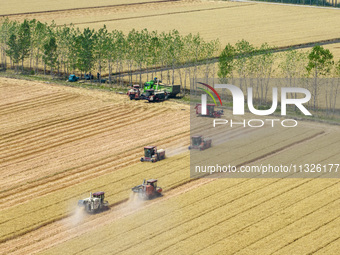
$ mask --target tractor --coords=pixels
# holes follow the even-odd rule
[[[149,100],[147,101],[149,102],[158,102],[163,101],[168,99],[168,93],[165,91],[150,89],[151,90],[146,90],[142,95],[143,99]]]
[[[207,149],[211,147],[212,140],[210,139],[204,139],[202,135],[198,135],[196,136],[192,136],[191,138],[191,142],[192,140],[190,147],[189,145],[189,150],[194,149],[200,150],[201,151]]]
[[[142,162],[146,161],[154,163],[155,162],[165,159],[165,150],[161,149],[157,150],[157,147],[155,146],[147,146],[145,147],[144,148],[144,157],[143,157],[139,160]]]
[[[132,190],[133,192],[138,194],[142,199],[151,199],[155,197],[161,196],[162,189],[161,187],[157,187],[157,179],[150,179],[146,181],[144,178],[143,184],[133,187]]]
[[[94,194],[90,193],[90,197],[85,199],[81,200],[78,201],[78,206],[80,207],[84,207],[85,211],[88,213],[96,213],[101,211],[106,210],[109,208],[109,202],[104,200],[105,194],[104,192],[95,192]]]
[[[141,99],[140,90],[140,86],[138,85],[133,85],[133,86],[127,93],[128,97],[129,95],[130,100],[134,100],[133,99],[137,100]]]
[[[205,115],[202,114],[202,105],[200,104],[196,104],[196,108],[195,106],[197,116],[207,117],[220,118],[223,114],[223,110],[221,110],[215,111],[214,106],[215,108],[215,104],[207,104],[207,114]]]

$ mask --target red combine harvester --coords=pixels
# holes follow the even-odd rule
[[[192,136],[191,138],[191,142],[192,140],[190,147],[189,145],[189,150],[194,149],[200,150],[201,151],[207,149],[211,147],[212,140],[210,139],[204,139],[203,136],[199,135],[195,136]]]
[[[146,181],[144,178],[143,184],[133,187],[132,190],[135,193],[139,194],[139,196],[143,199],[151,199],[155,197],[161,196],[162,189],[161,187],[157,187],[157,179],[150,179]]]
[[[147,146],[145,147],[144,148],[144,157],[143,157],[139,160],[142,162],[146,161],[154,163],[155,162],[165,159],[165,150],[161,149],[157,150],[157,147],[155,146]]]
[[[196,104],[195,110],[196,108],[196,113],[198,116],[207,117],[220,118],[223,114],[223,110],[216,111],[214,110],[215,104],[207,104],[207,113],[206,115],[202,115],[202,105],[200,104]]]
[[[128,97],[129,95],[130,100],[134,100],[133,99],[137,100],[141,99],[140,96],[140,86],[138,85],[133,85],[133,86],[127,93]]]

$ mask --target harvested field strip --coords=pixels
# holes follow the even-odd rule
[[[104,125],[109,122],[112,124],[119,123],[123,120],[127,122],[130,120],[126,116],[134,112],[139,113],[143,110],[133,109],[128,111],[124,111],[116,112],[113,108],[104,112],[97,113],[93,116],[87,115],[80,117],[76,117],[67,121],[66,120],[54,121],[46,125],[42,125],[29,131],[29,133],[26,129],[23,133],[15,134],[15,138],[10,140],[8,143],[4,138],[3,142],[8,149],[5,150],[10,153],[11,145],[15,145],[12,147],[21,147],[25,145],[30,145],[39,139],[40,140],[50,137],[56,137],[61,136],[60,133],[67,135],[73,131],[84,131],[85,128],[89,133],[93,129],[98,127],[94,125],[100,123]]]
[[[39,107],[49,105],[47,106],[51,106],[60,103],[65,103],[66,101],[74,99],[78,97],[77,95],[63,94],[59,95],[49,95],[40,99],[36,100],[32,99],[33,100],[27,100],[29,101],[18,105],[14,105],[11,107],[5,108],[7,107],[2,107],[5,109],[0,110],[0,115],[13,114],[11,113],[22,111],[30,110]]]
[[[175,139],[177,135],[181,135],[184,131],[184,133],[188,131],[183,129],[182,127],[178,127],[171,130],[169,130],[165,133],[164,134],[163,139],[157,140],[151,140],[147,138],[145,138],[138,142],[139,143],[135,145],[136,150],[138,147],[140,152],[140,148],[144,145],[146,145],[146,142],[157,143],[162,142],[162,140],[167,140],[168,138],[175,137]],[[118,140],[120,141],[116,141],[116,147],[121,144],[123,144],[127,142],[124,140]],[[119,131],[114,134],[115,136],[119,136],[121,132],[123,134],[127,131],[123,130],[121,130],[123,131]],[[174,135],[170,134],[169,132],[172,132],[176,134]],[[124,152],[130,151],[131,149],[131,148],[126,151],[125,149]],[[12,173],[10,173],[11,176],[14,172],[18,172],[16,171],[15,171]],[[96,153],[100,152],[101,151],[96,151]],[[105,134],[103,134],[103,137],[105,137]],[[115,153],[114,153],[113,156],[117,154]],[[154,134],[158,134],[158,130],[157,133]],[[33,149],[31,148],[30,148],[31,150]],[[102,151],[105,152],[105,151],[106,150]],[[19,171],[22,172],[22,170]],[[167,123],[166,121],[165,124]],[[35,158],[37,157],[36,155]]]
[[[80,135],[85,132],[80,131],[76,131],[71,134],[65,139],[65,137],[61,137],[64,139],[61,142],[59,138],[45,142],[45,147],[39,145],[35,150],[31,148],[29,152],[21,148],[21,154],[16,151],[15,153],[3,156],[1,162],[6,162],[10,161],[35,154],[39,152],[46,151],[48,149],[55,148],[61,145],[72,142],[80,140],[108,131],[112,131],[117,129],[126,125],[126,123],[124,123],[114,126],[110,123],[103,126],[100,122],[99,122],[91,127],[93,131],[86,129],[89,133]],[[140,121],[144,118],[143,116],[136,118],[130,122],[130,124],[134,123],[138,123]],[[167,111],[163,109],[163,111],[151,114],[150,113],[150,117],[154,117],[161,113]]]
[[[1,143],[3,143],[10,138],[15,137],[16,139],[25,137],[29,134],[34,131],[42,131],[47,132],[44,130],[48,130],[52,127],[56,128],[55,127],[59,125],[63,125],[82,120],[85,118],[89,118],[95,116],[99,114],[104,114],[108,112],[109,111],[112,115],[112,108],[110,107],[106,107],[104,108],[98,109],[94,111],[84,112],[85,111],[80,112],[75,115],[71,116],[61,119],[54,119],[48,120],[38,121],[35,123],[30,123],[30,126],[13,131],[5,133],[1,135],[2,139]]]
[[[229,6],[219,7],[205,8],[189,10],[178,11],[168,12],[159,13],[151,15],[145,15],[126,17],[122,18],[104,19],[92,21],[82,22],[75,22],[71,24],[75,25],[82,25],[98,23],[127,20],[140,19],[154,17],[161,17],[173,15],[190,13],[201,12],[218,10],[225,9],[235,8],[244,7],[252,5],[254,5],[257,3],[250,3],[248,4],[244,4]]]
[[[97,123],[94,125],[89,127],[85,126],[83,131],[77,129],[72,132],[67,138],[72,138],[78,133],[84,133],[88,135],[77,136],[76,135],[77,139],[71,141],[76,141],[82,138],[87,138],[95,135],[99,135],[103,137],[105,136],[110,137],[104,132],[110,131],[110,136],[119,137],[120,134],[122,134],[124,138],[124,133],[126,133],[126,129],[121,129],[128,123],[131,125],[137,125],[142,126],[142,122],[139,122],[144,118],[142,115],[138,118],[131,116],[132,121],[129,122],[128,119],[124,119],[124,122],[118,122],[119,124],[115,126],[115,122],[108,123],[102,126],[101,123]],[[56,147],[58,143],[64,145],[66,142],[64,140],[60,143],[60,138],[65,139],[65,137],[56,136],[49,139],[48,144],[48,148]],[[154,111],[148,115],[150,117],[157,116],[161,116],[166,110],[161,111]],[[145,145],[146,140],[150,140],[150,138],[146,137],[142,139],[142,142],[138,141],[140,144]],[[162,123],[158,124],[163,126],[167,123],[170,124],[172,120],[167,120]],[[116,143],[117,146],[120,143],[125,143],[126,140],[119,139]],[[34,145],[37,143],[33,143],[29,144],[30,153],[32,151],[32,144]],[[55,140],[55,144],[51,145],[49,143]],[[41,148],[41,143],[38,147],[40,152]],[[154,126],[157,131],[156,135],[158,132],[157,126]],[[17,157],[17,150],[15,154]],[[20,160],[27,160],[27,158]],[[172,130],[178,129],[177,127]],[[116,133],[112,133],[113,130]],[[45,140],[44,143],[47,143]],[[145,125],[146,124],[144,120]],[[184,127],[179,127],[182,128]]]
[[[6,147],[6,152],[10,154],[11,153],[11,147],[18,147],[22,150],[25,150],[25,145],[30,146],[35,145],[40,143],[44,143],[49,142],[44,138],[51,138],[49,139],[55,138],[74,135],[78,133],[87,132],[91,132],[95,130],[98,130],[100,125],[100,130],[104,130],[108,123],[113,126],[117,127],[116,123],[128,122],[134,118],[130,114],[136,112],[136,114],[142,112],[142,110],[134,109],[127,111],[121,111],[117,113],[113,108],[112,110],[102,113],[97,114],[91,118],[90,116],[85,116],[80,119],[76,118],[68,122],[61,121],[61,123],[54,123],[51,127],[51,125],[33,130],[30,134],[24,133],[25,134],[16,135],[14,140],[12,138],[10,142],[4,144]],[[130,115],[130,118],[125,117],[128,115]]]
[[[129,1],[123,0],[125,1],[119,1],[119,3],[106,5],[102,4],[103,5],[97,3],[97,1],[95,5],[87,2],[85,5],[83,1],[75,1],[72,3],[65,1],[59,1],[57,6],[51,6],[51,3],[47,4],[47,1],[41,2],[40,5],[38,0],[32,7],[32,4],[27,12],[13,12],[13,10],[18,10],[17,6],[21,6],[22,2],[15,4],[18,0],[11,3],[15,5],[8,5],[8,11],[2,12],[0,15],[0,17],[15,16],[19,15],[34,14],[38,14],[58,12],[69,11],[76,11],[90,9],[104,8],[124,6],[130,6],[148,4],[162,2],[175,2],[181,0],[152,0],[154,1],[146,0],[138,0],[134,1],[129,0]],[[47,7],[52,9],[40,10],[43,7]],[[100,1],[106,3],[112,3],[112,1]],[[85,7],[75,7],[80,5]],[[34,11],[34,9],[40,9],[38,11]],[[70,3],[74,8],[70,7]],[[65,6],[69,6],[69,8],[65,8]]]

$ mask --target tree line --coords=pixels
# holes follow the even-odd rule
[[[326,49],[319,45],[315,45],[310,51],[295,50],[291,49],[280,53],[275,53],[275,48],[265,43],[257,47],[244,40],[240,40],[235,45],[227,44],[219,56],[218,73],[219,81],[224,83],[231,82],[237,84],[246,95],[246,87],[254,87],[253,95],[257,100],[258,106],[265,106],[270,103],[269,96],[274,82],[278,83],[277,77],[281,79],[282,86],[299,87],[308,87],[313,99],[309,102],[314,110],[325,108],[328,113],[335,114],[337,99],[340,88],[340,58],[337,62],[330,50]],[[296,94],[290,96],[296,98]]]
[[[48,71],[52,75],[62,73],[66,75],[76,72],[83,74],[95,71],[101,77],[103,72],[108,73],[108,81],[121,80],[122,73],[128,70],[129,76],[129,83],[132,83],[132,70],[140,70],[138,81],[142,82],[142,74],[151,72],[151,76],[155,75],[152,71],[164,66],[166,73],[160,72],[160,80],[164,78],[170,83],[174,83],[175,77],[179,77],[181,83],[186,81],[188,77],[193,78],[197,77],[199,65],[204,62],[207,76],[212,72],[208,67],[212,67],[211,57],[218,55],[220,47],[218,40],[205,41],[199,34],[182,35],[176,30],[165,32],[149,31],[145,29],[141,31],[131,30],[127,35],[118,30],[108,31],[105,25],[98,30],[87,28],[81,30],[71,25],[58,26],[53,22],[49,24],[35,20],[26,20],[20,22],[3,19],[0,23],[0,38],[1,64],[3,68],[12,67],[18,72],[28,68],[36,73],[42,68],[45,75]],[[177,69],[181,68],[184,72]]]
[[[339,4],[338,0],[257,0],[260,1],[268,2],[283,3],[291,4],[308,5],[320,6],[333,7],[340,7],[340,2]]]

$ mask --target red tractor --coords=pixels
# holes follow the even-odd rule
[[[210,139],[204,139],[203,136],[199,135],[195,136],[192,136],[191,139],[192,141],[190,147],[189,145],[189,150],[194,149],[200,150],[201,151],[207,149],[211,147],[212,140]]]
[[[127,93],[128,97],[129,95],[130,100],[134,100],[133,99],[137,100],[141,99],[140,96],[140,86],[138,85],[133,85],[133,86]]]
[[[157,179],[150,179],[146,181],[144,178],[143,184],[133,187],[132,190],[135,193],[139,194],[139,196],[143,199],[151,199],[155,197],[161,196],[162,189],[161,187],[157,187]]]
[[[207,104],[207,113],[206,115],[202,115],[202,105],[200,104],[196,104],[195,110],[196,108],[196,113],[198,116],[207,117],[220,118],[223,114],[223,110],[214,111],[215,104]]]
[[[144,148],[144,157],[143,157],[139,160],[142,162],[146,161],[154,163],[155,162],[165,159],[165,150],[161,149],[157,150],[157,147],[155,146],[147,146],[145,147]]]

